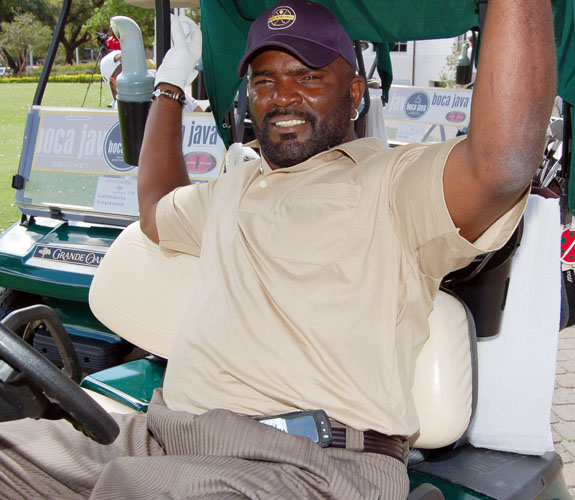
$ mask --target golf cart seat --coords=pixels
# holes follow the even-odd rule
[[[186,306],[192,299],[190,286],[198,267],[198,259],[192,256],[164,250],[149,240],[141,231],[138,223],[133,223],[125,229],[112,245],[98,268],[90,289],[89,301],[94,315],[109,328],[126,340],[159,357],[167,358],[171,345],[185,314]],[[474,341],[473,322],[469,319],[466,307],[453,295],[440,291],[434,301],[434,309],[429,320],[431,335],[417,360],[413,392],[422,430],[411,446],[430,449],[441,448],[457,441],[467,428],[472,416],[473,401]],[[114,379],[101,372],[85,377],[83,388],[97,390],[119,400],[119,390],[106,388],[106,380]],[[94,396],[112,411],[127,411],[108,399]],[[141,405],[132,408],[146,409],[144,400]],[[114,372],[114,367],[104,372]]]

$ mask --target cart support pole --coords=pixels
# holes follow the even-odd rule
[[[170,0],[155,0],[156,24],[156,31],[157,35],[156,42],[156,67],[159,68],[167,51],[170,49],[171,43],[171,34],[170,29],[171,25],[170,14]]]
[[[33,105],[40,105],[42,100],[51,70],[57,51],[59,42],[65,26],[71,6],[72,0],[64,0],[62,6],[57,24],[54,31],[49,49],[46,57],[33,101]]]

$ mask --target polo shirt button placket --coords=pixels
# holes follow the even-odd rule
[[[263,180],[262,179],[259,183],[259,186],[262,188],[266,188],[267,186],[267,181]]]

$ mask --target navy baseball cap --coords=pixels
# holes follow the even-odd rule
[[[237,72],[240,77],[246,74],[251,59],[258,50],[264,47],[279,47],[288,51],[297,57],[310,67],[319,68],[328,65],[340,55],[357,71],[357,65],[353,42],[333,13],[328,8],[313,2],[305,0],[285,0],[267,10],[254,21],[249,31],[246,50],[239,64]]]

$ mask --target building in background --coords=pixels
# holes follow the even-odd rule
[[[437,87],[441,81],[441,74],[447,70],[448,59],[454,52],[454,46],[457,53],[466,39],[465,34],[458,37],[442,39],[398,42],[390,54],[393,68],[393,85],[406,85],[422,87]],[[364,57],[367,73],[371,67],[375,56],[371,43],[369,48],[364,51]],[[373,76],[378,78],[377,73]]]

